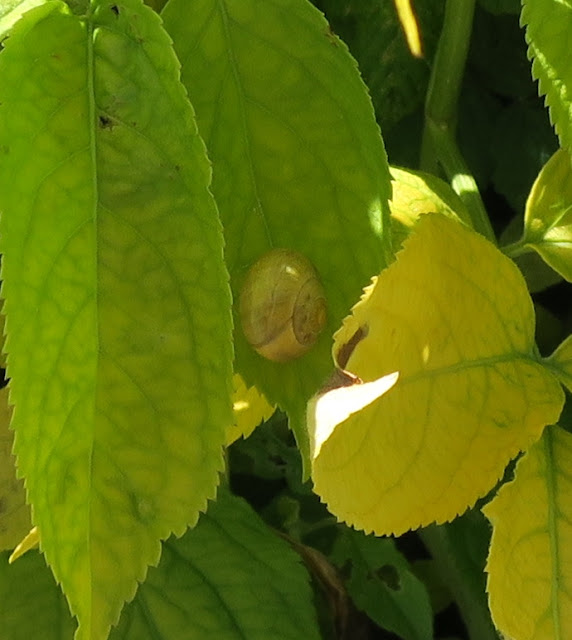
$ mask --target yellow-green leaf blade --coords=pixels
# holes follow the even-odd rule
[[[572,105],[572,53],[569,45],[572,32],[572,8],[569,3],[558,0],[524,0],[521,15],[521,23],[526,26],[526,38],[528,45],[528,54],[533,62],[532,67],[533,77],[539,81],[539,93],[546,96],[545,100],[550,110],[550,116],[560,140],[561,146],[570,151],[572,144],[572,122],[570,118],[570,109]]]
[[[46,557],[80,621],[79,638],[105,639],[125,600],[132,597],[149,564],[158,562],[161,538],[182,533],[216,491],[226,427],[231,421],[231,325],[228,280],[222,257],[222,236],[215,205],[208,191],[209,165],[179,78],[178,64],[157,15],[136,0],[127,0],[118,6],[94,1],[87,16],[71,15],[59,1],[40,8],[41,20],[29,13],[16,25],[0,59],[0,145],[4,152],[0,173],[2,219],[3,293],[6,300],[8,362],[16,435],[16,450]]]
[[[532,188],[526,203],[524,233],[520,244],[531,247],[541,256],[543,260],[568,281],[572,283],[572,167],[570,154],[561,148],[549,160],[541,170]]]
[[[493,621],[502,633],[519,640],[564,640],[572,635],[572,583],[569,569],[572,562],[572,528],[570,524],[570,514],[572,510],[572,484],[567,468],[572,452],[572,435],[556,425],[545,430],[542,439],[532,447],[517,464],[514,480],[501,488],[498,494],[483,511],[492,522],[493,530],[487,567],[489,600]]]
[[[398,371],[398,381],[379,398],[338,425],[329,436],[317,423],[313,465],[314,488],[334,514],[357,527],[380,534],[398,533],[434,522],[450,521],[488,491],[500,477],[509,460],[539,437],[544,426],[558,419],[563,403],[563,391],[553,376],[538,362],[534,354],[534,318],[532,304],[519,270],[490,243],[461,224],[439,214],[428,214],[420,219],[396,262],[381,274],[369,294],[354,309],[336,336],[336,353],[361,330],[365,336],[356,344],[345,368],[368,382]]]
[[[239,2],[170,0],[161,14],[182,64],[182,78],[197,113],[197,121],[213,164],[213,189],[225,231],[225,248],[235,302],[235,333],[236,369],[249,385],[256,385],[272,404],[278,404],[288,412],[304,457],[308,455],[307,436],[303,424],[305,403],[328,375],[331,336],[366,282],[385,264],[391,243],[387,229],[390,183],[385,153],[370,101],[356,65],[344,45],[332,33],[322,15],[306,0],[246,0]],[[238,297],[248,269],[263,253],[274,247],[298,250],[313,263],[325,288],[329,320],[316,345],[303,358],[287,363],[270,362],[257,354],[245,339],[238,318]]]

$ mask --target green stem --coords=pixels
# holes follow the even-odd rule
[[[440,165],[452,186],[467,206],[474,229],[492,241],[496,242],[494,234],[475,181],[458,149],[454,134],[456,126],[457,107],[471,34],[475,0],[447,0],[444,21],[438,48],[433,65],[425,106],[425,127],[423,135],[421,158],[421,168],[437,174]]]
[[[512,259],[531,252],[533,251],[528,244],[521,239],[516,242],[501,247],[501,251],[508,257]]]

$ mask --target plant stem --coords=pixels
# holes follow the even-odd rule
[[[522,255],[529,253],[533,251],[528,244],[521,239],[516,242],[501,247],[501,251],[507,256],[513,259]]]
[[[467,206],[474,229],[492,241],[497,243],[475,181],[458,149],[455,138],[457,106],[471,34],[475,0],[447,0],[442,32],[433,65],[425,106],[425,120],[421,156],[421,168],[436,174],[440,165],[452,186]]]

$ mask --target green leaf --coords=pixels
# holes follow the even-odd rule
[[[308,575],[296,554],[285,541],[270,531],[245,501],[221,491],[216,503],[210,503],[208,512],[202,515],[196,527],[179,539],[172,538],[164,542],[160,566],[150,569],[146,582],[140,586],[133,602],[126,606],[117,628],[111,632],[110,640],[203,640],[213,638],[220,640],[297,640],[301,638],[318,640],[319,636]],[[0,626],[3,638],[14,640],[71,640],[74,625],[61,592],[39,553],[32,551],[8,566],[8,554],[0,554]]]
[[[2,41],[9,33],[13,26],[20,18],[26,12],[35,7],[46,3],[47,0],[3,0],[0,4],[0,41]],[[35,14],[38,17],[42,14]]]
[[[495,625],[507,637],[530,640],[549,640],[569,638],[572,633],[572,579],[570,569],[572,565],[572,531],[570,525],[570,514],[572,510],[572,484],[568,466],[572,455],[572,435],[556,425],[546,429],[541,440],[533,446],[517,464],[514,480],[501,488],[497,496],[482,510],[494,526],[487,565],[489,604]]]
[[[349,565],[350,576],[346,584],[349,593],[356,606],[382,627],[395,633],[405,640],[429,640],[433,638],[431,606],[427,592],[423,584],[412,572],[406,559],[398,552],[392,539],[375,538],[350,529],[344,529],[342,533],[336,540],[332,553],[332,559],[344,572]]]
[[[118,5],[94,1],[87,16],[73,15],[57,0],[26,15],[17,23],[0,58],[0,193],[3,296],[6,300],[8,368],[14,409],[15,449],[39,529],[44,553],[80,622],[78,638],[103,639],[118,616],[124,601],[132,598],[150,563],[159,561],[160,539],[185,532],[216,492],[226,428],[231,422],[231,327],[228,279],[223,263],[222,234],[209,187],[209,164],[179,77],[178,63],[157,15],[137,0],[124,0]]]
[[[550,110],[550,116],[560,140],[561,146],[570,151],[572,144],[572,120],[569,115],[572,105],[572,50],[569,45],[572,34],[572,7],[569,3],[558,0],[523,0],[521,23],[526,25],[526,39],[529,46],[528,55],[533,60],[532,69],[533,76],[539,80],[539,92],[546,96],[545,100]]]
[[[448,217],[435,213],[422,216],[393,264],[382,272],[335,336],[335,352],[345,354],[345,368],[362,379],[365,383],[331,391],[315,399],[317,410],[309,416],[314,423],[313,486],[333,514],[357,528],[382,534],[397,534],[432,523],[450,521],[488,492],[497,483],[510,459],[539,439],[544,427],[558,420],[565,399],[561,386],[536,355],[534,339],[534,309],[523,278],[514,263],[480,235]],[[320,405],[333,394],[384,383],[393,376],[399,378],[362,409],[348,413],[342,401],[337,408],[338,419],[328,426],[320,417]]]
[[[568,281],[572,283],[572,168],[570,156],[565,150],[560,149],[550,159],[541,170],[534,184],[527,201],[526,207],[523,238],[518,243],[524,247],[529,247],[538,253],[548,265]]]
[[[478,509],[472,509],[449,523],[438,526],[432,525],[419,531],[420,538],[431,554],[435,568],[458,606],[470,638],[481,640],[498,640],[489,612],[486,594],[486,577],[484,572],[490,540],[490,524]]]
[[[8,403],[8,387],[0,389],[0,550],[13,549],[32,528],[30,510],[26,503],[26,497],[23,482],[16,477],[16,470],[15,459],[12,454],[13,440],[13,434],[9,429],[11,413]]]
[[[110,636],[111,640],[148,640],[165,639],[206,640],[296,640],[301,639],[318,640],[319,635],[308,575],[297,556],[287,543],[270,531],[245,501],[220,491],[217,501],[211,504],[195,528],[179,540],[171,539],[165,542],[160,566],[150,570],[147,580],[140,588],[135,601],[126,607],[118,628]]]
[[[0,626],[2,638],[13,640],[71,640],[76,624],[69,612],[65,599],[40,553],[34,550],[27,553],[12,564],[8,563],[9,553],[0,553]]]
[[[366,89],[345,46],[331,32],[322,15],[305,0],[245,0],[237,2],[169,0],[162,15],[182,65],[182,78],[197,113],[198,124],[213,163],[213,188],[225,230],[226,254],[235,301],[235,315],[238,319],[238,298],[248,268],[264,253],[273,247],[294,248],[312,261],[325,288],[328,310],[328,323],[315,347],[301,359],[285,363],[269,362],[256,353],[247,342],[237,321],[235,333],[236,369],[248,385],[256,385],[271,402],[287,410],[304,456],[308,456],[308,437],[303,425],[305,403],[326,377],[331,366],[331,335],[367,281],[387,260],[390,252],[387,200],[391,189],[385,154]]]

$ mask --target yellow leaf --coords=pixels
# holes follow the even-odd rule
[[[269,419],[275,411],[275,407],[269,404],[264,395],[261,394],[255,386],[247,388],[241,376],[235,373],[233,380],[234,388],[233,404],[234,416],[234,424],[227,429],[227,445],[231,444],[241,436],[247,438],[261,422]]]
[[[392,242],[394,249],[398,250],[421,215],[428,213],[441,213],[450,217],[468,222],[470,217],[465,204],[449,184],[431,174],[397,167],[390,167],[392,182],[392,197],[389,203],[391,215]]]
[[[501,476],[508,461],[538,439],[545,425],[557,420],[563,404],[563,390],[535,355],[533,306],[520,271],[488,241],[461,224],[440,214],[427,214],[420,219],[394,264],[382,273],[336,334],[334,352],[340,366],[368,382],[396,372],[400,375],[395,385],[360,411],[341,419],[329,435],[315,422],[313,457],[313,487],[337,517],[356,527],[379,534],[396,534],[431,523],[451,520],[488,492]]]
[[[554,372],[555,374],[571,393],[572,391],[572,335],[570,335],[562,342],[551,356],[547,359],[547,363]]]
[[[29,532],[16,547],[12,553],[9,558],[9,563],[12,563],[25,554],[25,553],[39,545],[40,541],[39,531],[37,527],[33,527]]]
[[[11,413],[8,401],[8,386],[0,389],[0,550],[13,549],[28,532],[32,526],[31,521],[30,510],[26,503],[26,496],[23,482],[16,477],[16,470],[15,459],[12,454],[13,434],[9,429]]]
[[[558,426],[547,428],[542,437],[517,464],[514,480],[502,487],[495,498],[482,510],[494,526],[487,566],[489,603],[494,623],[503,634],[516,640],[551,640],[572,638],[572,478],[568,470],[569,462],[572,458],[572,436]]]
[[[308,404],[308,424],[310,425],[311,443],[314,458],[319,455],[321,446],[329,437],[339,423],[358,411],[366,407],[393,387],[399,377],[397,373],[393,373],[372,382],[338,386],[319,394],[310,400]]]

